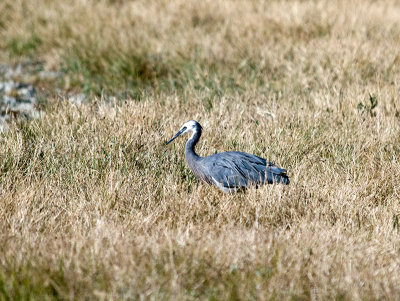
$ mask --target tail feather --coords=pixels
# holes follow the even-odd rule
[[[269,184],[276,183],[285,184],[283,185],[288,185],[290,182],[289,178],[287,174],[287,170],[285,169],[280,168],[272,163],[270,161],[266,170],[267,172],[267,179]]]

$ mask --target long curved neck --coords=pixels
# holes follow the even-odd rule
[[[190,139],[186,142],[185,149],[185,156],[188,162],[191,159],[195,159],[195,160],[199,158],[195,151],[195,147],[199,140],[201,136],[202,132],[201,128],[199,128],[195,130]]]

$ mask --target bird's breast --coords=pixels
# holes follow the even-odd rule
[[[188,160],[187,163],[189,167],[195,176],[200,180],[210,184],[211,182],[207,176],[207,172],[204,171],[201,165],[201,162],[199,161],[194,161]]]

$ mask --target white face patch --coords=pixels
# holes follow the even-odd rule
[[[188,121],[183,125],[181,129],[185,128],[186,126],[186,128],[182,134],[188,133],[193,131],[193,134],[191,138],[192,138],[195,132],[196,126],[196,122],[192,120],[191,120],[189,121]]]

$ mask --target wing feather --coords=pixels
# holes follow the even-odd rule
[[[264,159],[260,157],[246,153],[240,152],[225,152],[216,154],[215,154],[205,158],[204,164],[208,173],[208,178],[209,182],[213,183],[217,182],[225,188],[243,188],[251,184],[276,183],[289,184],[289,180],[285,169],[281,169],[272,162],[268,162]]]

